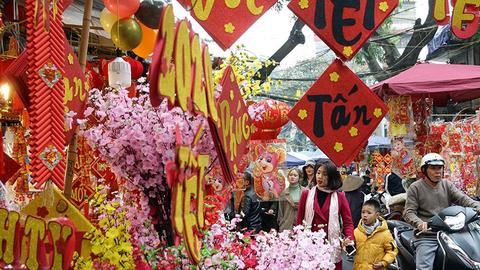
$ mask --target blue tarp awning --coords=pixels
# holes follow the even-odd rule
[[[326,160],[330,159],[320,150],[318,149],[314,151],[288,152],[286,159],[286,166],[289,167],[304,165],[306,161],[310,160],[317,161]],[[390,138],[373,135],[369,137],[368,143],[368,147],[388,147],[392,144]]]

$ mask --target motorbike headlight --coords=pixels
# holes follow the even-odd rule
[[[455,216],[446,216],[444,220],[444,223],[452,230],[459,230],[463,228],[465,224],[465,219],[466,217],[464,213],[460,213]]]

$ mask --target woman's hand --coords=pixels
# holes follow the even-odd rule
[[[344,249],[345,251],[346,246],[353,245],[354,245],[354,241],[348,238],[347,238],[343,240],[341,244],[342,245],[342,249]]]
[[[381,269],[385,267],[383,263],[382,262],[378,262],[373,264],[373,269]]]

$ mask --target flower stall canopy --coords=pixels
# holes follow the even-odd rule
[[[372,90],[381,96],[394,95],[421,95],[431,97],[434,101],[434,105],[445,105],[450,98],[456,102],[460,102],[480,98],[480,66],[468,65],[440,64],[417,64],[411,68],[397,75],[372,86]]]

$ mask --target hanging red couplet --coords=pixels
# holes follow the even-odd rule
[[[68,145],[77,125],[77,119],[82,119],[88,95],[90,88],[90,82],[86,78],[81,68],[77,57],[73,51],[72,47],[65,41],[65,74],[63,78],[63,81],[65,89],[64,101],[65,109],[65,113],[75,112],[75,116],[73,116],[71,125],[66,127],[67,132],[66,135],[66,143]]]
[[[190,10],[191,16],[195,18],[198,23],[204,28],[220,47],[225,50],[231,47],[231,46],[244,32],[271,7],[278,1],[276,0],[248,0],[244,1],[236,0],[227,0],[214,2],[216,0],[180,0],[178,1],[185,9]]]
[[[374,32],[398,5],[398,0],[358,0],[354,1],[336,0],[293,0],[289,3],[288,7],[318,35],[338,56],[344,60],[351,60],[363,45]]]
[[[247,146],[250,138],[252,121],[248,113],[247,108],[243,100],[232,68],[229,65],[224,72],[221,85],[223,90],[217,102],[217,110],[219,113],[220,125],[215,125],[211,120],[209,121],[210,127],[217,151],[224,176],[229,183],[234,183],[235,177],[242,165],[242,158],[247,152]]]
[[[323,152],[338,166],[345,164],[353,160],[387,112],[388,108],[381,99],[368,88],[350,69],[337,59],[331,64],[321,76],[299,101],[289,113],[289,117]]]

